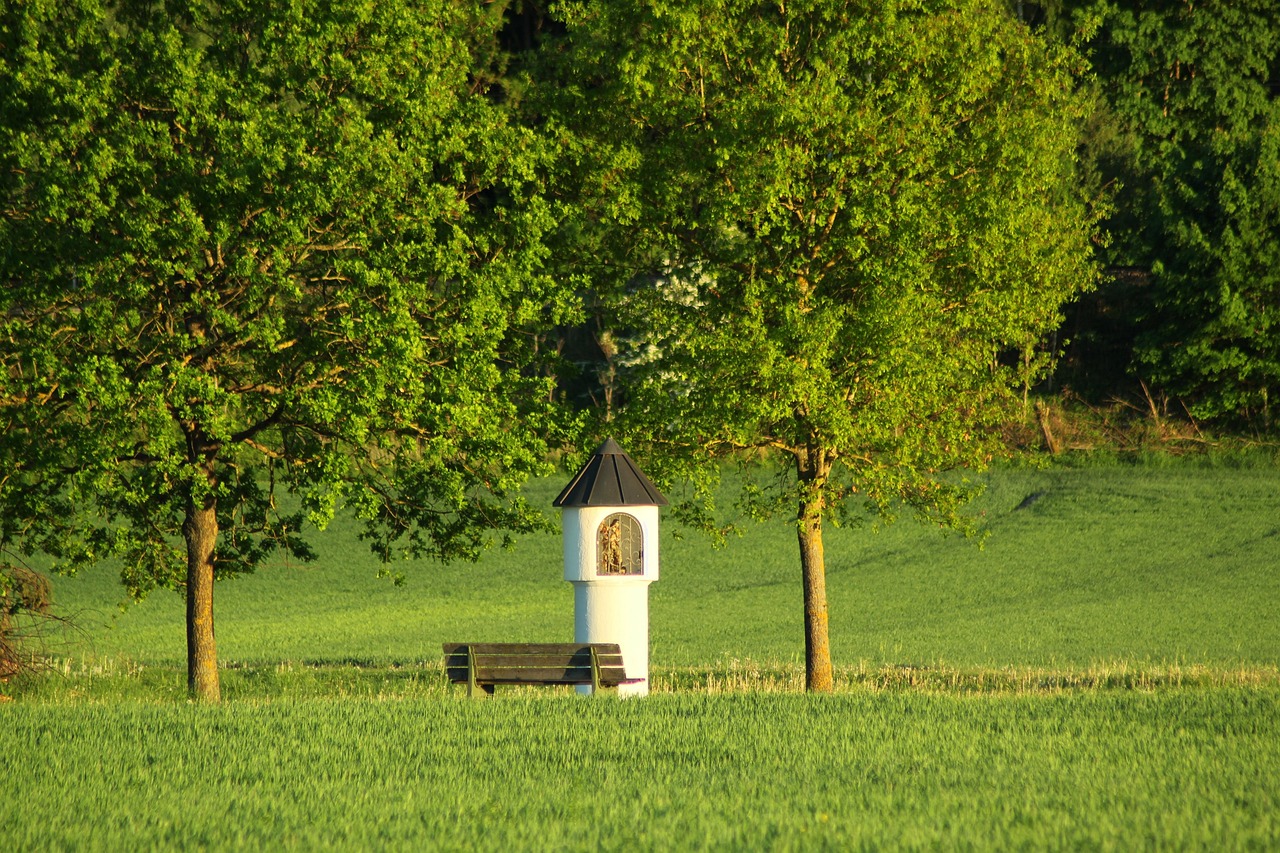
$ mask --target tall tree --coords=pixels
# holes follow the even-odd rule
[[[577,182],[585,198],[584,235],[600,235],[596,281],[614,280],[631,375],[626,418],[673,459],[664,474],[707,472],[724,456],[769,455],[786,460],[791,474],[781,490],[752,495],[755,510],[794,510],[801,566],[808,688],[819,692],[832,688],[823,543],[824,521],[908,507],[927,521],[963,528],[966,486],[946,471],[984,464],[998,448],[996,427],[1013,403],[1028,363],[1007,353],[1027,350],[1060,321],[1059,305],[1095,278],[1090,243],[1096,219],[1075,192],[1074,157],[1081,108],[1072,92],[1078,58],[1039,40],[1000,4],[971,0],[842,0],[584,2],[562,4],[568,35],[549,52],[559,83],[543,107],[577,159],[592,166]]]
[[[344,500],[363,518],[370,543],[386,560],[404,554],[446,559],[476,555],[495,528],[526,529],[537,519],[512,490],[542,464],[547,388],[520,371],[529,350],[525,326],[557,317],[565,304],[540,268],[539,236],[550,216],[529,184],[543,150],[531,134],[512,125],[472,56],[493,44],[499,17],[460,0],[389,3],[372,0],[137,0],[25,0],[0,4],[0,486],[0,546],[9,551],[46,551],[64,573],[117,557],[130,594],[171,587],[186,597],[189,686],[195,697],[219,699],[213,619],[213,580],[257,567],[276,550],[309,559],[303,528],[324,525]]]

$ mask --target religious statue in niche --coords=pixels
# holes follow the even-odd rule
[[[624,513],[615,513],[602,521],[598,529],[597,548],[597,575],[625,575],[642,574],[643,568],[642,529],[637,519]]]

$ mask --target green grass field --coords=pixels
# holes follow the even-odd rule
[[[1079,668],[1102,664],[1274,665],[1280,658],[1280,628],[1273,617],[1280,598],[1280,469],[1273,465],[1242,466],[1191,459],[1165,463],[998,470],[974,510],[984,513],[990,534],[984,546],[903,520],[885,529],[827,529],[833,652],[837,665]],[[216,587],[219,654],[225,664],[296,662],[406,664],[437,661],[443,641],[477,639],[547,641],[572,639],[572,590],[563,580],[559,535],[525,536],[514,551],[494,550],[478,564],[401,564],[409,579],[402,589],[374,578],[378,563],[354,537],[352,526],[337,524],[319,537],[320,562],[309,565],[279,565]],[[735,660],[794,665],[801,659],[799,566],[793,529],[783,520],[750,528],[719,551],[694,533],[680,540],[669,523],[662,538],[662,579],[651,588],[652,659],[656,667],[705,667]],[[121,615],[116,608],[124,593],[106,568],[57,582],[56,597],[89,630],[85,640],[65,649],[73,659],[124,659],[146,666],[184,663],[183,605],[177,595],[161,591]],[[532,497],[548,508],[562,481],[535,483]]]
[[[802,696],[799,572],[792,529],[784,522],[750,527],[724,550],[664,531],[661,578],[651,594],[653,696],[639,701],[586,700],[542,689],[472,703],[442,682],[439,643],[449,640],[566,640],[572,635],[572,592],[562,580],[559,537],[532,536],[473,565],[405,565],[406,588],[374,580],[377,565],[341,524],[322,536],[316,566],[279,566],[217,588],[218,639],[227,701],[215,709],[186,703],[181,601],[168,592],[119,613],[121,593],[109,571],[56,581],[56,598],[85,628],[59,642],[57,670],[20,688],[0,712],[0,847],[17,850],[170,848],[605,849],[1278,849],[1280,836],[1280,469],[1275,464],[1199,459],[996,470],[979,505],[991,531],[985,547],[913,525],[829,531],[827,546],[837,695]],[[531,494],[548,506],[561,481],[536,483]]]
[[[38,757],[5,768],[6,797],[0,808],[0,835],[16,850],[57,849],[656,849],[1273,849],[1279,840],[1280,696],[1275,690],[1221,689],[1209,692],[964,696],[912,692],[821,697],[767,693],[720,696],[669,694],[631,701],[520,697],[484,702],[432,699],[230,702],[217,708],[162,704],[19,705],[5,710],[4,756],[16,743],[35,748]]]

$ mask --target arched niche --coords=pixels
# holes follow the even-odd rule
[[[644,532],[640,520],[627,513],[618,512],[606,516],[597,527],[596,538],[597,576],[608,576],[642,575],[644,571]]]

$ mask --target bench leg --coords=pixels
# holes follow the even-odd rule
[[[592,676],[592,695],[608,695],[617,696],[617,686],[607,686],[602,684],[601,670],[597,655],[597,651],[594,647],[590,649]]]
[[[468,646],[468,680],[467,691],[468,697],[475,698],[482,698],[486,696],[492,696],[494,693],[494,685],[490,684],[477,684],[475,673],[476,668],[473,651]]]

